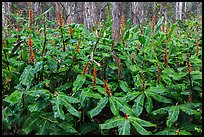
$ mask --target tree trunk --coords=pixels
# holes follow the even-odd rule
[[[122,14],[122,7],[121,9],[122,5],[122,2],[113,2],[112,5],[112,23],[113,21],[112,28],[112,35],[114,38],[114,33],[116,33],[115,41],[118,42],[119,42],[120,36],[120,25]]]
[[[179,2],[176,2],[176,13],[175,11],[176,15],[176,20],[180,19],[179,18]]]
[[[182,20],[182,4],[184,3],[180,2],[179,3],[179,20]]]
[[[95,14],[96,10],[95,2],[85,2],[84,8],[85,6],[84,14],[85,12],[84,16],[85,14],[84,22],[90,32],[91,30],[91,29],[94,24],[94,18],[96,18]]]

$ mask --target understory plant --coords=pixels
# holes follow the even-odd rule
[[[156,135],[197,135],[202,134],[202,43],[201,25],[198,20],[192,20],[178,21],[174,23],[168,22],[164,25],[164,17],[157,19],[155,15],[152,21],[140,27],[137,25],[131,26],[129,20],[121,22],[121,33],[112,35],[112,20],[111,18],[94,25],[90,32],[85,25],[73,23],[69,24],[63,24],[62,15],[58,7],[58,22],[46,19],[47,13],[54,9],[50,8],[41,15],[34,17],[31,7],[29,7],[29,20],[16,14],[9,13],[17,20],[18,29],[11,29],[3,28],[2,34],[2,122],[3,134],[33,135],[62,135],[73,134],[82,135],[86,134],[95,135],[105,135],[109,134],[120,135],[147,135],[151,134]],[[36,25],[32,22],[43,19],[43,24]],[[120,41],[116,42],[114,36],[119,35]],[[58,23],[56,28],[50,27]]]

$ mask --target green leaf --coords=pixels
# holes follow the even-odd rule
[[[86,76],[84,75],[78,74],[80,75],[77,75],[76,79],[73,83],[73,84],[75,91],[76,91],[81,88],[84,83],[86,79]]]
[[[172,100],[167,98],[160,95],[158,95],[154,93],[150,92],[145,92],[149,95],[147,96],[150,96],[156,100],[160,102],[167,103],[171,103],[172,101]]]
[[[193,135],[191,133],[185,130],[180,130],[179,133],[179,135]]]
[[[34,74],[41,70],[43,67],[43,61],[39,61],[41,62],[37,62],[34,66],[33,70],[32,70]]]
[[[199,115],[201,114],[197,111],[190,108],[183,106],[178,107],[184,112],[189,115]]]
[[[131,121],[135,121],[141,125],[141,126],[146,127],[156,127],[156,124],[154,124],[148,121],[142,120],[142,119],[131,116],[130,116],[127,118]]]
[[[114,96],[110,96],[109,99],[111,112],[115,115],[119,115],[119,111],[117,106],[115,102],[115,97]]]
[[[143,92],[136,91],[132,91],[134,92],[128,92],[124,97],[124,99],[128,102],[134,99]]]
[[[102,98],[101,94],[100,94],[96,92],[91,91],[93,90],[87,89],[89,90],[85,92],[84,95],[88,97],[91,97],[97,99],[101,99]]]
[[[54,59],[50,56],[47,57],[48,61],[47,59],[47,65],[48,65],[50,70],[54,72],[58,71],[57,70],[57,63],[55,59]]]
[[[159,46],[163,41],[165,37],[163,36],[166,36],[162,34],[162,35],[155,45],[155,47]]]
[[[16,104],[18,101],[22,99],[22,92],[18,90],[15,90],[15,91],[5,98],[4,101],[5,101],[11,104]]]
[[[176,129],[177,128],[169,127],[171,128],[168,127],[166,128],[165,129],[154,134],[155,135],[175,135]]]
[[[72,102],[77,103],[78,101],[78,100],[72,97],[67,96],[67,95],[62,92],[59,92],[59,96],[62,104],[63,105],[65,106],[68,112],[75,116],[80,118],[81,114],[82,113],[78,111],[69,103],[67,102]]]
[[[133,111],[132,110],[127,103],[123,101],[119,98],[115,97],[115,102],[117,105],[119,110],[125,113],[126,114],[130,115],[134,115]]]
[[[81,135],[84,135],[91,132],[95,130],[98,125],[97,123],[93,122],[87,122],[89,123],[84,123],[81,127],[80,125],[79,132]]]
[[[39,89],[35,90],[30,90],[25,92],[25,94],[30,96],[37,97],[37,98],[45,94],[50,95],[51,95],[50,91],[45,89]]]
[[[169,38],[172,34],[176,26],[176,22],[175,24],[173,24],[169,32],[168,36]]]
[[[118,127],[119,135],[130,135],[130,121],[127,119],[125,119],[123,123],[121,123]]]
[[[135,128],[138,132],[139,134],[144,135],[149,135],[152,133],[148,131],[141,126],[137,121],[131,120],[131,123]]]
[[[140,94],[134,101],[135,102],[133,106],[132,107],[134,113],[137,118],[142,112],[143,110],[143,108],[145,96],[144,94]]]
[[[130,90],[128,86],[127,82],[123,81],[120,80],[119,82],[121,89],[125,92],[130,92]]]
[[[146,96],[145,107],[148,114],[152,111],[153,107],[153,103],[151,98],[147,95]]]
[[[168,111],[170,107],[166,107],[162,108],[155,110],[152,112],[151,113],[151,114],[156,115],[160,114],[161,115],[167,114]]]
[[[155,27],[154,31],[155,35],[159,30],[161,26],[164,19],[163,15],[162,17],[158,22]]]
[[[99,124],[100,129],[110,129],[116,127],[120,125],[124,122],[125,119],[123,117],[119,116],[115,117],[114,117],[111,119],[106,120],[103,124]]]
[[[54,114],[54,118],[57,118],[58,117],[64,120],[65,118],[64,111],[62,109],[62,103],[59,96],[55,96],[57,97],[54,97],[52,101],[51,101]]]
[[[26,134],[30,133],[34,128],[35,130],[35,123],[38,119],[39,121],[39,117],[28,117],[25,121],[22,128],[22,131],[26,133]]]
[[[99,100],[101,101],[98,102],[96,107],[88,112],[91,117],[93,117],[99,114],[106,105],[108,101],[108,98],[106,97],[103,98]]]
[[[166,123],[168,127],[170,127],[177,121],[179,114],[179,107],[177,106],[173,106],[169,108],[171,109],[168,110],[168,115]]]
[[[32,65],[31,67],[30,65],[26,67],[21,75],[19,80],[20,80],[23,85],[28,86],[31,84],[34,77],[34,74],[32,70]]]
[[[57,88],[56,89],[57,92],[60,92],[65,90],[71,87],[72,85],[72,83],[68,82],[65,83],[65,84]]]
[[[181,73],[176,73],[172,75],[168,75],[171,77],[175,80],[179,80],[183,78],[183,77],[187,75],[187,73],[183,72],[179,72]]]

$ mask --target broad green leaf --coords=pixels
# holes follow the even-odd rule
[[[58,117],[64,120],[65,118],[64,111],[62,109],[62,103],[59,96],[55,96],[52,101],[51,101],[54,114],[54,117],[57,118]]]
[[[46,95],[51,95],[50,91],[45,89],[38,89],[36,90],[30,90],[25,92],[26,94],[27,95],[35,97],[37,97],[37,98],[41,96],[41,95],[48,94]]]
[[[130,90],[128,86],[127,82],[123,81],[120,80],[119,82],[121,89],[125,92],[130,92]]]
[[[152,111],[153,107],[153,103],[151,98],[147,95],[146,96],[145,107],[148,114]]]
[[[170,127],[177,121],[179,114],[179,107],[177,106],[173,106],[169,108],[171,109],[168,110],[168,115],[166,123],[168,127]]]
[[[91,91],[93,90],[89,90],[85,92],[84,95],[88,97],[91,97],[97,99],[101,99],[103,96],[100,94],[96,92]]]
[[[121,123],[118,127],[119,135],[130,135],[130,121],[127,119],[125,119],[123,123]]]
[[[39,61],[41,62],[37,62],[34,66],[33,70],[32,70],[34,74],[41,70],[43,67],[43,61]]]
[[[165,129],[154,134],[155,135],[175,135],[176,131],[176,128],[170,127],[169,127],[165,128]]]
[[[154,93],[150,92],[145,92],[149,95],[147,96],[150,96],[156,100],[160,102],[167,103],[171,103],[172,101],[172,100],[167,98],[160,95],[158,95]]]
[[[148,121],[142,120],[142,119],[131,116],[130,116],[127,118],[131,121],[135,121],[141,125],[141,126],[146,127],[156,127],[156,124],[154,124]]]
[[[72,83],[68,82],[65,83],[65,84],[57,88],[56,89],[57,92],[63,91],[71,87],[72,85]]]
[[[38,119],[39,121],[39,117],[28,117],[25,121],[22,128],[22,131],[26,133],[26,134],[30,133],[34,128],[35,130],[35,123]]]
[[[187,73],[183,72],[179,72],[181,73],[175,73],[172,75],[168,75],[171,77],[175,80],[179,80],[183,78],[183,77],[187,75]]]
[[[77,75],[76,79],[73,83],[73,85],[76,91],[81,88],[84,83],[86,79],[86,76],[80,74],[78,75]]]
[[[28,86],[31,84],[34,77],[34,74],[32,70],[32,65],[31,67],[30,65],[26,67],[21,75],[19,80],[20,80],[23,85]]]
[[[105,91],[104,87],[98,86],[94,87],[98,90],[97,91],[103,95],[107,95]]]
[[[161,75],[162,80],[168,85],[172,82],[170,77],[168,76],[170,75]]]
[[[158,87],[151,87],[145,90],[147,91],[144,92],[148,93],[149,92],[153,92],[157,94],[162,94],[168,92],[168,91],[165,87],[161,86],[156,86]]]
[[[150,132],[145,129],[137,122],[132,120],[131,123],[135,128],[139,134],[144,135],[149,135],[152,133]]]
[[[179,106],[180,109],[184,112],[189,115],[199,115],[201,114],[197,111],[187,107],[183,106]]]
[[[109,98],[105,97],[101,99],[100,100],[97,104],[97,106],[93,109],[92,109],[88,112],[91,117],[93,117],[99,114],[106,105],[108,101],[108,99]]]
[[[11,104],[15,104],[20,100],[22,99],[22,93],[24,93],[18,90],[15,90],[15,91],[5,98],[4,101],[5,101]]]
[[[47,135],[43,133],[46,131],[46,127],[48,127],[48,123],[49,124],[47,120],[43,120],[42,125],[41,129],[40,127],[39,135]]]
[[[169,38],[172,34],[176,26],[176,22],[175,24],[173,24],[169,32],[168,36]]]
[[[162,108],[155,110],[152,112],[151,113],[151,114],[155,115],[159,115],[157,114],[162,115],[167,114],[168,111],[170,107],[165,107],[163,108]]]
[[[71,97],[69,97],[62,92],[59,92],[59,96],[62,104],[63,105],[65,106],[68,112],[75,116],[80,118],[81,114],[82,113],[78,111],[70,104],[69,103],[70,99],[74,100],[75,103],[76,101],[77,100]]]
[[[80,126],[79,131],[80,134],[83,135],[84,135],[91,132],[97,128],[98,124],[94,122],[87,122],[89,123],[84,123],[84,124]]]
[[[119,115],[119,111],[117,106],[115,102],[115,97],[114,96],[110,96],[109,99],[111,112],[115,115]]]
[[[162,17],[158,22],[156,25],[154,30],[155,34],[158,32],[161,26],[164,19],[163,15]]]
[[[64,92],[59,92],[57,93],[61,96],[60,97],[66,100],[70,103],[79,103],[79,100],[78,99],[68,95],[69,94],[65,94]]]
[[[48,61],[47,59],[47,65],[48,65],[50,70],[54,72],[58,71],[57,70],[57,63],[55,59],[50,56],[47,57]]]
[[[191,133],[185,130],[180,130],[179,133],[179,135],[193,135]]]
[[[155,45],[155,47],[159,46],[163,41],[165,37],[164,37],[163,33],[162,35]]]
[[[126,114],[130,115],[134,115],[134,113],[127,103],[116,97],[115,98],[115,102],[117,105],[119,110],[125,113]]]
[[[106,120],[103,124],[99,124],[100,129],[110,129],[116,127],[120,125],[124,122],[125,119],[123,117],[119,116],[115,117],[111,119]]]
[[[137,118],[142,112],[143,110],[143,108],[145,96],[144,94],[140,94],[134,101],[134,105],[132,107],[134,113]]]
[[[128,102],[134,99],[139,95],[143,93],[138,91],[134,91],[132,92],[128,92],[124,97],[124,99]]]
[[[61,99],[62,101],[64,106],[65,106],[68,112],[75,116],[80,118],[81,114],[81,112],[77,111],[73,106],[68,103],[68,101],[62,98]]]

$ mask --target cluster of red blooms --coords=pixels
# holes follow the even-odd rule
[[[93,81],[93,86],[96,86],[96,83],[97,71],[96,67],[94,67],[93,76],[94,76]]]
[[[35,59],[34,52],[32,48],[32,39],[30,37],[28,43],[30,54],[30,60],[32,64],[35,60],[33,59]]]
[[[152,25],[151,26],[153,32],[154,30],[156,18],[155,14],[152,19]]]
[[[81,36],[78,42],[78,45],[76,47],[76,53],[80,52],[79,51],[79,47],[81,43]]]
[[[69,26],[70,35],[74,34],[73,33],[73,30],[71,26]]]
[[[104,79],[103,81],[104,83],[104,87],[106,92],[109,98],[111,95],[112,95],[109,87],[106,81]]]
[[[83,69],[82,75],[85,75],[86,73],[86,71],[88,67],[88,62],[86,62]]]
[[[117,57],[113,54],[115,53],[112,53],[113,59],[114,57],[117,62],[118,66],[118,79],[120,79],[121,73],[121,62],[120,58]]]
[[[166,67],[168,64],[168,60],[167,49],[165,49],[164,54],[164,63]]]
[[[62,27],[62,21],[63,23],[62,15],[61,15],[59,6],[57,2],[56,3],[56,4],[58,12],[58,16],[59,26]]]
[[[111,48],[111,52],[114,48],[115,40],[117,33],[118,32],[114,31],[113,40]]]
[[[191,71],[190,65],[191,67],[190,61],[189,54],[187,54],[187,63],[186,61],[187,72],[190,73]]]

